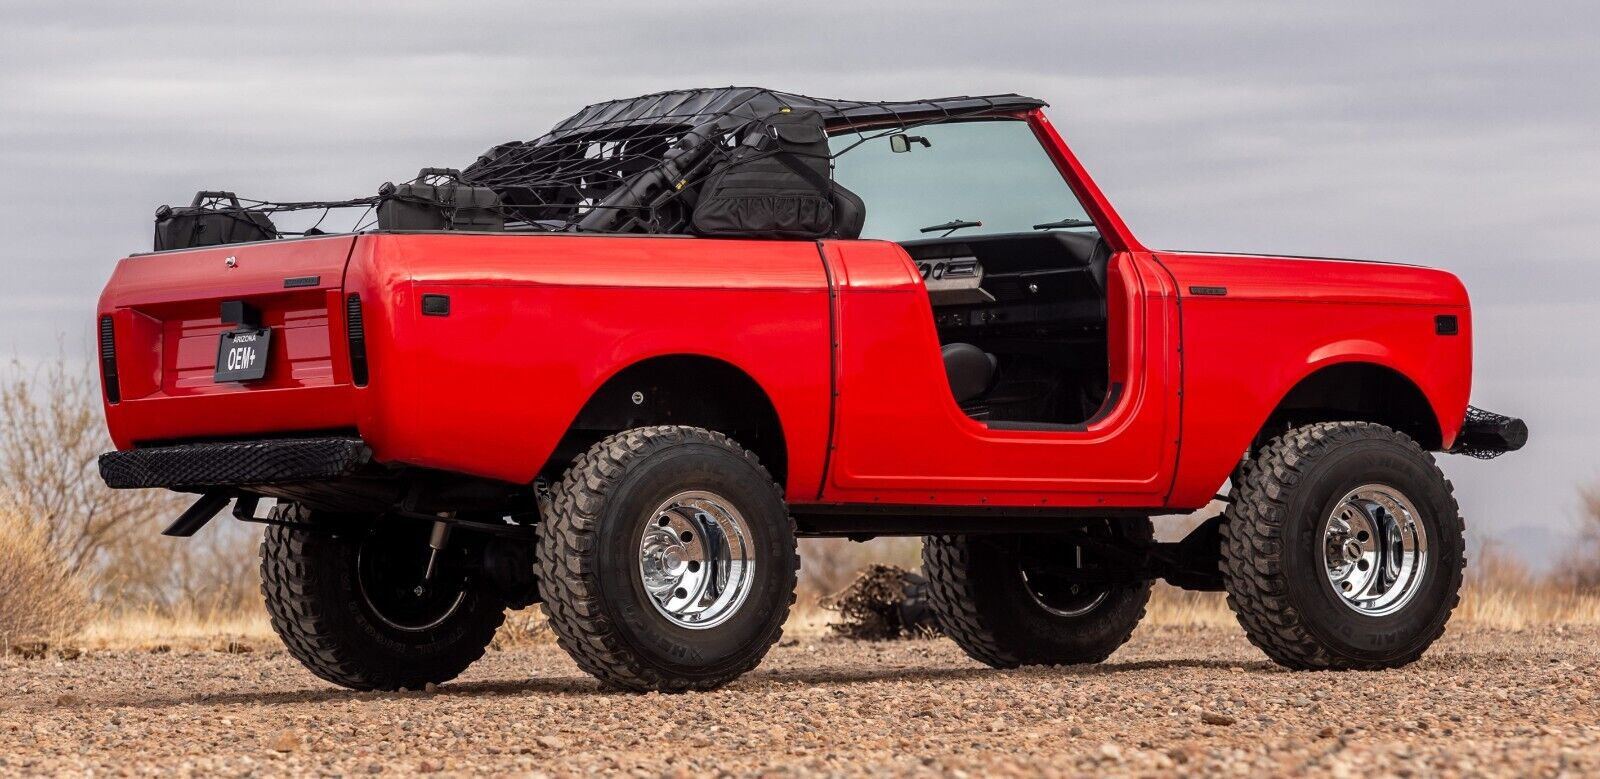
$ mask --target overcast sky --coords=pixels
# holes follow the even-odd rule
[[[0,2],[0,264],[0,345],[30,360],[52,353],[59,335],[75,350],[88,343],[95,297],[116,257],[149,247],[153,209],[204,187],[281,200],[363,196],[426,165],[462,166],[495,142],[532,137],[588,102],[671,88],[749,84],[829,97],[887,99],[1015,91],[1047,99],[1055,123],[1136,232],[1151,247],[1344,256],[1428,264],[1460,274],[1473,295],[1476,328],[1475,403],[1526,417],[1533,433],[1529,449],[1485,464],[1446,457],[1471,529],[1506,542],[1537,564],[1555,552],[1578,515],[1577,488],[1600,477],[1600,236],[1600,6],[1589,2],[1320,3],[1253,2],[981,3],[924,1],[871,10],[872,3],[680,3],[310,2],[234,3]]]

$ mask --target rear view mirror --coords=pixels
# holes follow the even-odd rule
[[[889,136],[890,148],[893,153],[904,153],[912,150],[912,144],[919,144],[925,148],[931,147],[931,144],[926,137],[918,136],[910,136],[904,133],[897,133]]]

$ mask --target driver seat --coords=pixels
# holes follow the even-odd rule
[[[941,350],[942,357],[951,391],[957,404],[964,407],[986,394],[992,386],[998,366],[998,359],[992,354],[983,351],[975,345],[957,342],[944,345]]]
[[[858,239],[864,226],[865,212],[865,203],[856,193],[834,182],[832,186],[831,202],[834,215],[834,226],[830,237],[848,240]]]

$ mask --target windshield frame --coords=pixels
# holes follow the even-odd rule
[[[854,134],[866,134],[866,140],[933,124],[1009,119],[1025,121],[1036,139],[1100,233],[1101,237],[1113,251],[1148,251],[1133,234],[1040,108],[1023,111],[1001,111],[966,116],[953,120],[939,115],[923,121],[896,121],[892,119],[872,122],[861,121],[832,123],[826,128],[830,137]]]

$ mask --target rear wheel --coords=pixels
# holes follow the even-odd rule
[[[778,487],[753,456],[720,433],[681,425],[633,429],[604,439],[580,456],[551,494],[548,511],[541,524],[538,563],[545,608],[559,643],[583,670],[616,687],[644,692],[717,688],[756,666],[779,637],[793,599],[798,565],[794,530]]]
[[[416,688],[453,679],[481,656],[504,617],[504,603],[469,563],[472,555],[482,550],[459,538],[435,557],[429,543],[433,523],[394,517],[317,516],[297,504],[279,504],[271,518],[292,524],[268,526],[262,541],[262,590],[272,624],[291,654],[319,678],[357,690]]]
[[[929,577],[929,597],[944,631],[970,656],[995,668],[1101,662],[1126,642],[1142,617],[1152,589],[1150,580],[1119,580],[1103,553],[1105,547],[1149,543],[1153,532],[1147,519],[1098,521],[1074,533],[1057,535],[987,535],[926,537],[923,542],[924,573]]]
[[[1229,603],[1251,641],[1279,664],[1296,669],[1372,669],[1396,667],[1415,661],[1442,632],[1458,600],[1464,561],[1463,523],[1450,485],[1431,457],[1406,435],[1373,423],[1336,422],[1301,426],[1273,440],[1257,455],[1235,491],[1224,522],[1223,570]]]

